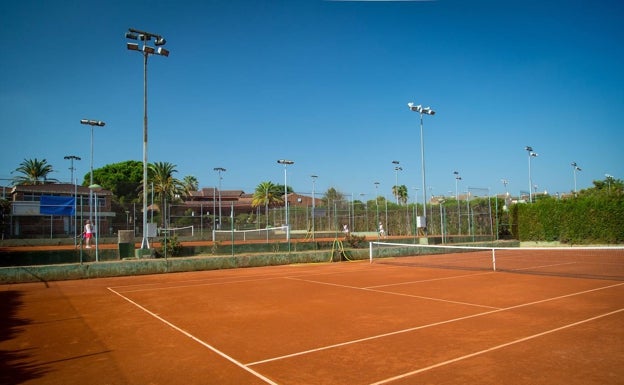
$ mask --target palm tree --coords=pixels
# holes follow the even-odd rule
[[[187,196],[192,192],[198,191],[199,182],[198,181],[196,177],[192,176],[185,176],[182,181],[183,186]]]
[[[49,179],[46,175],[54,171],[52,165],[48,164],[46,159],[40,160],[36,159],[25,159],[15,171],[22,173],[23,175],[15,177],[13,181],[14,185],[32,185],[43,184],[51,182],[59,182],[55,179]]]
[[[392,187],[392,192],[399,202],[403,204],[406,204],[408,199],[408,191],[407,186],[403,185],[397,186],[396,185]]]
[[[265,206],[265,214],[268,227],[268,207],[273,206],[284,201],[283,197],[283,190],[281,190],[280,186],[276,185],[269,181],[264,181],[259,184],[256,188],[254,192],[251,205],[252,207]]]
[[[168,201],[170,202],[177,199],[181,196],[185,195],[185,191],[184,184],[172,175],[177,172],[176,165],[168,162],[157,162],[149,164],[148,173],[148,180],[152,187],[152,191],[156,196],[161,205],[162,223],[163,227],[166,227],[166,205]]]

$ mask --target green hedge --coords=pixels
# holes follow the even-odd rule
[[[573,244],[615,244],[624,243],[624,196],[620,195],[602,196],[591,195],[581,196],[575,198],[563,199],[549,198],[540,200],[531,204],[518,204],[513,206],[512,218],[515,238],[521,241],[556,241]]]

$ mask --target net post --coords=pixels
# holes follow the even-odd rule
[[[492,248],[492,261],[493,271],[496,271],[496,263],[495,248]]]
[[[373,242],[369,242],[369,256],[370,264],[372,264],[373,258]]]

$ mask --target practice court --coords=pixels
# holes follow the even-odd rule
[[[1,383],[24,384],[366,384],[621,384],[624,378],[624,281],[616,280],[390,265],[362,261],[280,266],[71,281],[5,285],[0,287],[3,308],[0,347]]]

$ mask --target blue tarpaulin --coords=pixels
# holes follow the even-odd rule
[[[40,214],[66,216],[70,216],[75,214],[75,198],[66,196],[41,196],[40,203]]]

